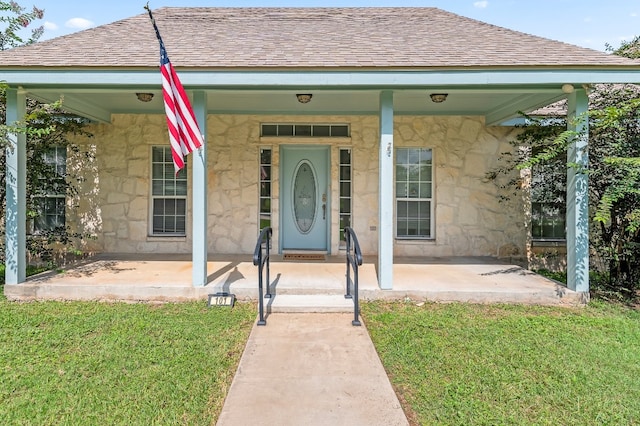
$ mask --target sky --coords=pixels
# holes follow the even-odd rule
[[[213,1],[191,0],[148,0],[151,10],[166,6],[265,7],[321,7],[414,6],[435,7],[474,19],[519,31],[576,45],[603,51],[607,43],[616,48],[623,41],[629,41],[640,34],[640,0],[401,0],[305,0],[291,1],[223,0]],[[106,1],[78,0],[18,0],[19,5],[29,8],[35,6],[45,10],[44,18],[35,24],[45,26],[44,40],[123,19],[143,13],[146,0],[110,0]]]

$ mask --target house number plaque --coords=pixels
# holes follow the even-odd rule
[[[215,306],[226,306],[233,307],[235,302],[235,295],[225,292],[217,292],[219,293],[209,294],[208,299],[208,307]]]

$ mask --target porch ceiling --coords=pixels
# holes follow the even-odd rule
[[[442,87],[394,90],[394,112],[399,115],[463,115],[484,116],[489,126],[517,116],[518,111],[528,111],[557,101],[565,96],[560,88],[476,89],[472,88],[458,89],[449,89]],[[330,90],[288,89],[284,90],[207,90],[207,109],[209,114],[309,115],[367,115],[378,114],[380,90]],[[27,95],[45,102],[52,102],[62,98],[64,107],[70,111],[97,121],[109,122],[112,114],[164,114],[161,89],[142,88],[112,89],[29,89]],[[296,93],[313,93],[312,101],[303,105],[296,100]],[[435,103],[430,100],[430,93],[444,93],[448,95],[445,102]],[[136,96],[137,92],[153,93],[155,97],[149,102],[140,102]]]

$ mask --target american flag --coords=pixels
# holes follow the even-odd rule
[[[203,137],[201,133],[188,97],[170,61],[163,42],[151,11],[147,6],[148,12],[154,27],[160,46],[160,68],[162,79],[163,96],[174,166],[176,174],[184,167],[184,157],[196,149],[200,148],[204,143]]]

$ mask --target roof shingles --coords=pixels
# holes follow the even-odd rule
[[[162,8],[155,11],[154,15],[170,57],[176,67],[193,68],[360,68],[364,67],[407,68],[445,67],[450,68],[486,67],[593,66],[638,66],[638,62],[604,53],[514,31],[467,18],[434,8]],[[157,40],[147,14],[142,14],[124,20],[28,46],[0,52],[0,67],[25,66],[40,67],[157,67],[159,58]]]

